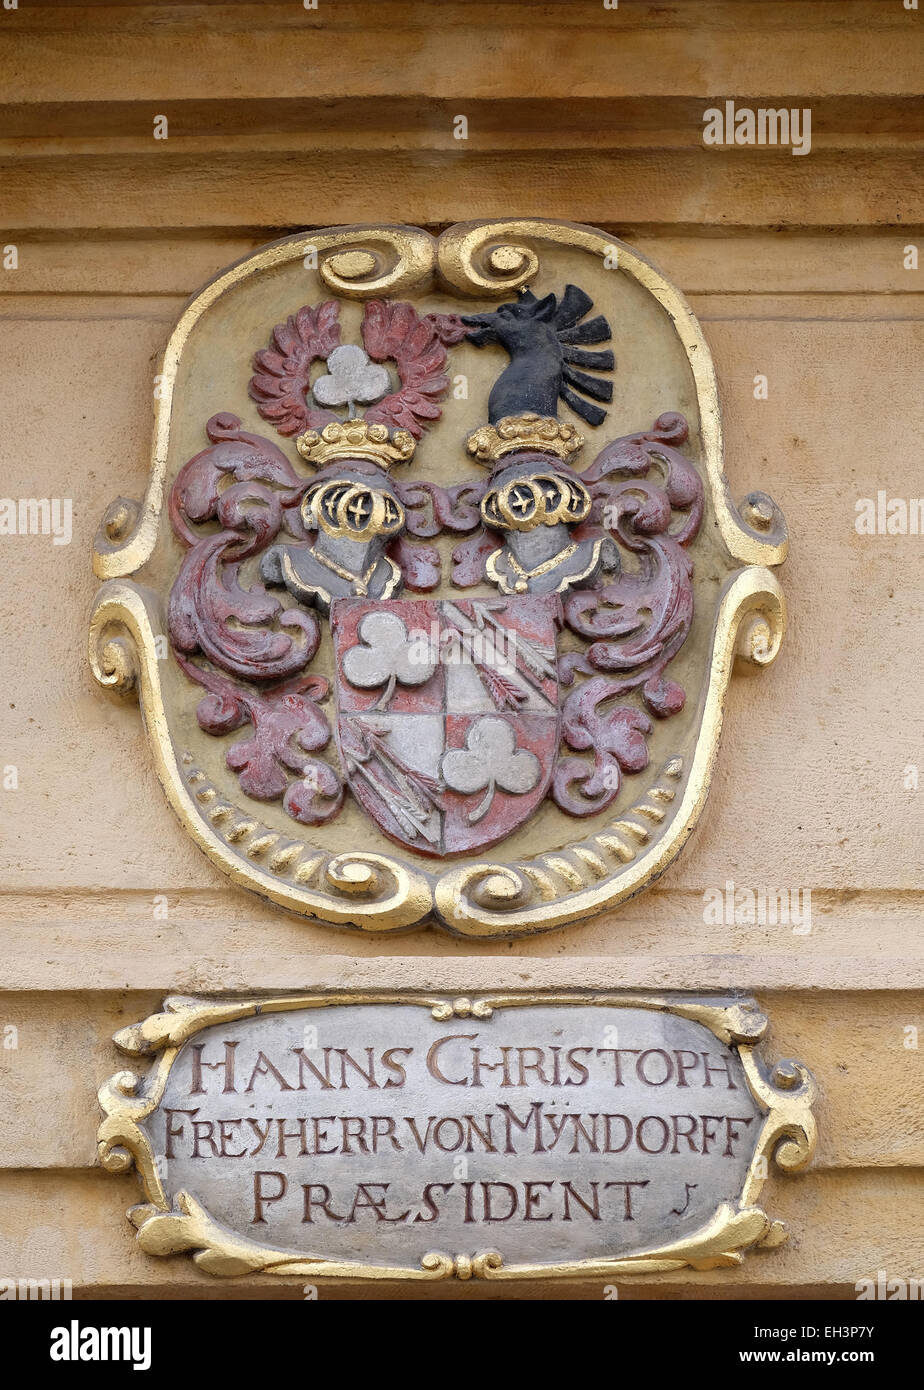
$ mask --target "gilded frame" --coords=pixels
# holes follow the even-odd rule
[[[805,1167],[814,1155],[817,1131],[813,1110],[818,1087],[803,1064],[784,1058],[768,1069],[756,1049],[769,1028],[767,1018],[752,998],[622,992],[517,990],[451,998],[437,994],[368,990],[235,999],[166,998],[162,1011],[114,1035],[118,1049],[135,1058],[154,1056],[154,1064],[145,1076],[132,1071],[119,1071],[99,1088],[98,1100],[105,1117],[98,1129],[98,1161],[106,1171],[120,1174],[136,1168],[146,1200],[127,1212],[144,1252],[161,1257],[191,1251],[197,1268],[220,1278],[264,1273],[295,1278],[427,1282],[447,1280],[531,1281],[582,1278],[616,1279],[631,1275],[738,1267],[750,1247],[774,1248],[788,1238],[784,1223],[771,1219],[757,1202],[772,1165],[789,1174]],[[220,1226],[190,1192],[177,1192],[175,1206],[168,1201],[143,1121],[160,1105],[172,1065],[186,1041],[207,1027],[265,1013],[319,1009],[341,1005],[389,1004],[427,1008],[435,1020],[490,1017],[495,1011],[533,1005],[632,1007],[676,1014],[706,1026],[720,1042],[737,1048],[749,1088],[764,1115],[745,1183],[734,1205],[722,1202],[709,1222],[680,1241],[625,1257],[536,1264],[505,1264],[501,1251],[485,1250],[469,1253],[431,1251],[422,1256],[419,1268],[334,1261],[268,1249]]]
[[[431,921],[463,937],[487,939],[545,931],[617,907],[659,876],[677,856],[698,821],[708,793],[721,731],[725,695],[736,658],[762,668],[777,656],[787,622],[784,596],[773,569],[785,560],[789,537],[777,504],[761,492],[750,493],[740,510],[731,499],[723,469],[723,446],[715,368],[699,324],[680,292],[635,250],[589,226],[532,219],[456,224],[437,238],[411,226],[339,227],[299,234],[267,246],[226,269],[189,302],[167,344],[162,358],[149,483],[141,504],[119,498],[109,509],[95,540],[93,564],[103,583],[92,608],[88,656],[95,680],[107,690],[139,697],[159,779],[175,814],[198,845],[231,880],[284,908],[327,924],[383,933],[417,928]],[[683,346],[698,396],[706,488],[723,546],[735,565],[722,588],[712,630],[702,717],[689,765],[676,756],[664,763],[630,807],[602,829],[557,849],[508,864],[485,858],[429,873],[390,854],[358,851],[336,854],[279,834],[233,803],[172,745],[154,639],[162,628],[156,596],[133,578],[151,557],[163,517],[169,440],[177,369],[188,336],[210,306],[248,278],[317,251],[319,280],[331,291],[359,300],[409,289],[434,276],[468,296],[507,296],[537,274],[539,245],[568,246],[600,258],[618,250],[619,269],[651,293],[671,320]]]

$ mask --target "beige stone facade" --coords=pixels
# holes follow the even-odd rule
[[[0,790],[0,1035],[16,1043],[0,1048],[0,1277],[71,1278],[76,1297],[216,1296],[216,1284],[182,1256],[159,1262],[137,1250],[125,1218],[136,1184],[96,1166],[96,1086],[122,1064],[110,1035],[156,1009],[166,994],[364,986],[461,992],[503,986],[750,990],[770,1014],[772,1054],[804,1060],[821,1085],[819,1152],[807,1173],[771,1181],[766,1204],[791,1230],[786,1246],[750,1255],[740,1269],[636,1278],[631,1297],[851,1297],[863,1276],[924,1277],[924,712],[920,695],[924,535],[857,533],[857,500],[923,496],[924,357],[923,14],[896,1],[628,4],[321,2],[316,12],[281,4],[25,5],[0,17],[2,241],[19,265],[0,271],[0,494],[73,499],[73,539],[0,535],[2,673]],[[94,686],[84,652],[92,538],[110,500],[144,493],[149,458],[153,361],[186,297],[225,264],[292,229],[362,221],[407,221],[436,230],[457,220],[516,214],[591,222],[641,249],[684,291],[701,321],[718,366],[733,495],[761,486],[783,507],[793,544],[783,575],[791,630],[772,670],[733,681],[715,783],[703,822],[682,857],[647,894],[589,923],[518,943],[462,943],[434,930],[383,940],[304,924],[231,887],[183,835],[156,782],[136,707],[113,704]],[[703,111],[725,101],[812,109],[812,150],[704,147]],[[811,890],[811,929],[711,922],[704,895],[727,885]],[[244,1277],[220,1297],[299,1297],[299,1290]],[[455,115],[467,115],[469,140],[453,139]],[[169,139],[153,139],[156,116],[169,118]],[[767,376],[767,399],[755,399],[755,376]],[[599,1285],[567,1292],[599,1298]]]

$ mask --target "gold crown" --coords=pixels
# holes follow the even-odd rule
[[[484,425],[468,436],[466,449],[480,462],[490,464],[509,453],[529,449],[555,454],[564,461],[579,451],[584,443],[584,436],[571,424],[530,412],[519,415],[505,417],[493,425]]]
[[[330,422],[319,431],[310,429],[301,434],[296,441],[296,447],[303,458],[314,466],[320,467],[332,460],[358,458],[370,460],[386,472],[393,463],[408,462],[413,455],[417,443],[409,431],[400,429],[393,432],[383,423],[369,423],[362,419],[349,419],[342,422]]]

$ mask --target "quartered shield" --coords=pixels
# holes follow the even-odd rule
[[[557,595],[515,601],[486,599],[369,601],[356,598],[336,599],[330,616],[335,647],[339,754],[352,794],[389,837],[425,854],[442,855],[477,852],[500,841],[527,820],[546,795],[555,765],[561,731],[555,642],[561,605]]]

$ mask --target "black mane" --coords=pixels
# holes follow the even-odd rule
[[[588,295],[574,284],[567,285],[560,300],[552,293],[539,300],[528,288],[521,291],[517,300],[503,304],[491,313],[463,316],[463,322],[470,327],[468,338],[477,346],[498,341],[509,353],[511,362],[495,383],[489,401],[489,418],[492,424],[507,416],[529,411],[556,418],[559,398],[591,425],[601,424],[607,412],[587,399],[610,402],[613,391],[612,382],[588,374],[587,369],[611,371],[615,364],[612,350],[588,351],[584,345],[610,341],[612,331],[603,314],[582,322],[594,304]]]

